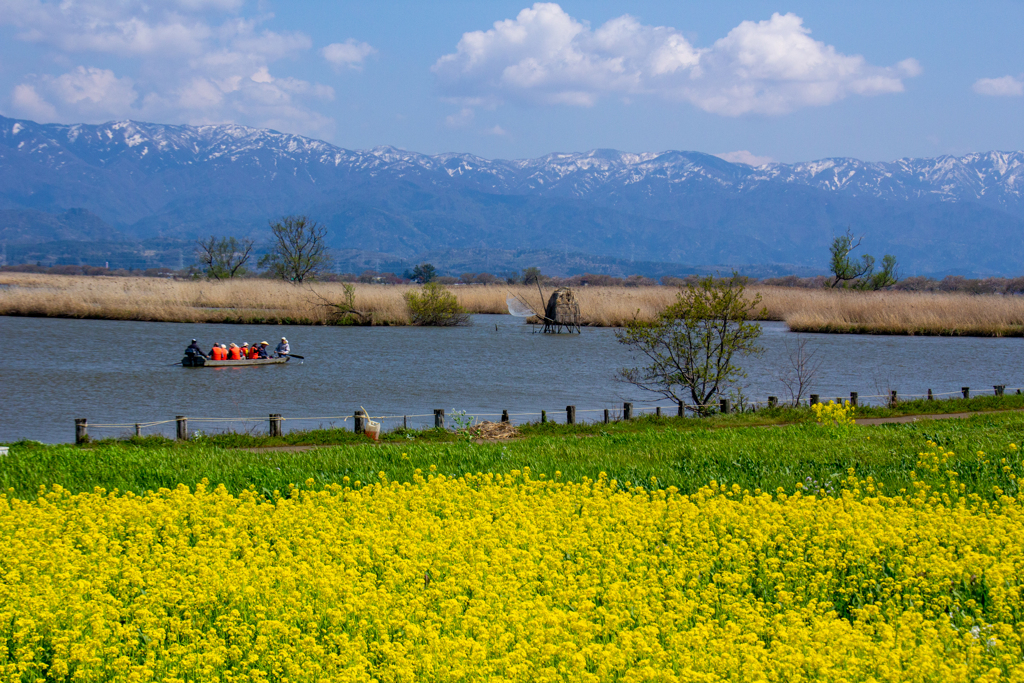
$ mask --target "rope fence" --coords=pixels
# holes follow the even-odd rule
[[[301,417],[285,417],[279,414],[256,417],[196,417],[178,416],[173,419],[126,423],[90,423],[84,418],[75,419],[76,444],[88,441],[89,430],[134,430],[134,436],[142,436],[144,431],[163,433],[162,426],[174,424],[176,438],[184,441],[202,430],[189,431],[193,425],[253,425],[246,430],[253,433],[267,423],[269,436],[283,436],[285,423],[311,422],[346,425],[352,419],[355,433],[366,433],[369,421],[386,422],[401,421],[401,426],[392,429],[408,429],[412,419],[414,425],[440,428],[473,426],[484,418],[496,418],[502,422],[528,422],[530,418],[539,418],[540,423],[557,422],[551,416],[562,412],[564,416],[563,424],[577,424],[577,415],[598,413],[600,417],[592,422],[628,420],[644,415],[664,416],[673,413],[680,418],[689,413],[707,413],[708,409],[722,413],[747,412],[784,405],[773,395],[764,400],[757,400],[721,398],[716,402],[705,404],[674,403],[666,405],[656,402],[635,404],[630,401],[611,408],[590,408],[578,409],[571,405],[560,411],[481,413],[454,410],[447,417],[443,409],[436,409],[432,413],[399,415],[370,415],[361,409],[349,415]],[[808,405],[831,400],[848,402],[855,406],[876,399],[891,406],[904,399],[933,399],[958,395],[970,399],[971,391],[970,387],[962,387],[959,391],[934,392],[930,389],[924,394],[899,394],[894,390],[886,394],[862,395],[852,391],[849,397],[823,398],[817,394],[809,394]],[[1003,396],[1007,390],[1006,385],[994,385],[992,391],[975,391],[975,395]]]

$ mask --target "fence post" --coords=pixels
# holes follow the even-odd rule
[[[508,409],[502,411],[501,420],[502,423],[507,423],[510,421],[508,413]]]
[[[576,422],[576,406],[572,405],[566,406],[566,423],[573,426]]]
[[[685,414],[684,409],[684,405],[683,401],[679,401],[678,404],[677,417],[684,417]]]
[[[364,434],[366,426],[364,417],[365,413],[361,410],[356,410],[353,415],[354,419],[354,434]]]
[[[656,407],[656,417],[661,418],[662,416],[662,409],[660,406]]]
[[[934,400],[933,393],[932,389],[930,387],[927,392],[927,400],[931,401]]]
[[[891,390],[890,399],[890,407],[895,407],[898,401],[897,392],[896,390]]]
[[[88,438],[87,418],[75,418],[75,444],[82,444],[88,441],[89,437]]]
[[[962,390],[963,398],[968,399],[970,398],[970,388],[968,387],[962,387],[961,392]]]
[[[134,428],[135,426],[135,436],[137,437],[141,437],[142,433],[141,429],[141,425],[139,423],[135,423]]]
[[[720,401],[720,412],[727,415],[730,411],[730,402],[728,398],[721,398]]]
[[[444,421],[445,415],[444,409],[434,409],[434,422],[435,428],[439,428],[443,429],[445,425]]]
[[[995,395],[1001,397],[1004,395],[1005,385],[994,385]]]
[[[850,403],[852,407],[857,407],[858,403],[858,392],[850,392]]]
[[[777,407],[778,403],[778,398],[775,396],[769,396],[768,399],[768,406],[769,408],[773,408]]]
[[[610,421],[610,412],[608,408],[604,409],[604,417],[603,415],[604,424],[608,424]]]
[[[817,394],[810,394],[809,401],[809,405],[814,405],[818,403],[819,401],[819,395]]]
[[[547,422],[547,415],[546,410],[542,410],[541,413],[541,423],[544,424]]]
[[[187,417],[185,416],[176,416],[176,439],[184,441],[188,440]]]
[[[408,430],[407,417],[405,414],[403,417],[403,430]]]
[[[281,414],[269,414],[269,433],[271,437],[279,437],[282,435],[281,420]]]
[[[632,419],[633,415],[633,404],[630,402],[624,402],[623,407],[623,419],[628,420]]]

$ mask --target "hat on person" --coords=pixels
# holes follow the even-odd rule
[[[263,340],[260,344],[261,346],[265,346],[269,345],[268,342],[264,341]]]
[[[231,347],[236,347],[237,349],[238,345],[235,343],[231,343],[230,346]]]
[[[225,346],[225,344],[220,344],[220,348],[224,349],[228,347]]]
[[[191,341],[194,343],[198,342],[197,341],[197,339],[193,338]]]
[[[283,338],[282,336],[281,341],[287,342],[287,340],[284,336]]]

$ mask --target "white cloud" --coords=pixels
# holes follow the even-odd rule
[[[469,107],[464,107],[459,112],[446,117],[446,125],[450,128],[456,129],[466,127],[472,122],[475,117],[475,113],[473,109]]]
[[[744,21],[708,48],[696,48],[675,28],[643,25],[629,14],[609,21],[596,29],[568,15],[555,3],[536,3],[509,20],[497,21],[491,30],[464,33],[455,52],[441,57],[432,67],[444,95],[495,103],[513,100],[537,103],[591,106],[606,95],[647,95],[688,102],[708,112],[732,116],[747,114],[782,114],[805,106],[822,106],[851,95],[873,95],[903,91],[903,79],[920,73],[920,65],[911,58],[890,67],[871,66],[861,55],[846,55],[812,37],[799,16],[775,14],[763,22]]]
[[[1024,80],[1007,75],[999,78],[982,78],[976,81],[972,87],[973,91],[979,94],[991,96],[1024,96]]]
[[[322,56],[337,69],[344,67],[355,69],[361,69],[366,58],[377,52],[374,48],[367,43],[350,39],[343,43],[333,43],[324,47],[321,51]]]
[[[168,0],[159,4],[141,0],[74,0],[0,0],[0,25],[14,26],[16,39],[50,49],[46,63],[83,66],[62,69],[67,73],[28,75],[9,93],[9,106],[21,115],[54,121],[89,122],[127,117],[159,121],[197,123],[230,121],[314,135],[330,135],[332,120],[314,111],[317,102],[334,99],[334,90],[326,85],[276,75],[275,63],[283,59],[300,57],[312,51],[312,39],[302,32],[274,31],[265,28],[274,15],[246,13],[244,0]],[[99,69],[88,66],[95,58],[109,68]],[[357,52],[370,47],[350,40]]]
[[[713,155],[731,163],[745,164],[755,167],[775,162],[773,158],[766,156],[758,156],[746,150],[740,150],[736,151],[717,154]]]
[[[507,136],[508,132],[503,128],[497,124],[492,127],[485,130],[485,134],[489,135],[498,136]]]

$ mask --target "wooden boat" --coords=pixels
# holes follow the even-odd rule
[[[262,365],[284,364],[290,360],[288,356],[276,358],[256,359],[232,360],[216,361],[207,359],[200,356],[190,356],[186,355],[181,362],[182,367],[236,367]]]

